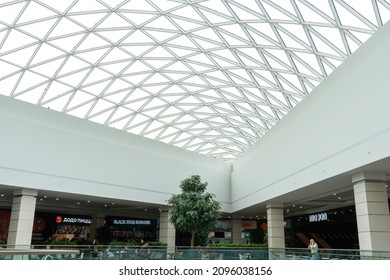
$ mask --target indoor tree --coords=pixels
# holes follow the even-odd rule
[[[180,194],[172,195],[168,202],[172,207],[170,215],[170,222],[174,225],[176,229],[184,233],[191,233],[191,247],[194,247],[195,235],[198,233],[208,233],[215,230],[219,219],[221,215],[221,204],[215,200],[215,195],[206,192],[207,182],[202,182],[199,175],[193,175],[181,181],[180,186],[182,191]]]

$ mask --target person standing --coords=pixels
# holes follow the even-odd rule
[[[141,246],[139,251],[138,252],[138,257],[141,259],[149,259],[150,257],[151,251],[148,247],[149,245],[146,241],[146,244],[142,238],[141,240]]]
[[[315,241],[314,239],[310,239],[310,241],[308,247],[311,251],[311,259],[313,260],[317,260],[319,259],[318,250],[318,245]]]

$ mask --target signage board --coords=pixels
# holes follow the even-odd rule
[[[328,216],[327,212],[320,212],[322,213],[318,213],[309,215],[309,222],[319,222],[326,221],[328,220]]]
[[[55,222],[56,220],[56,224],[65,224],[90,225],[92,221],[90,216],[84,216],[66,215],[56,215]]]

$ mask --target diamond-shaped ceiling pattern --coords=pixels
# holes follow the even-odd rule
[[[224,0],[197,1],[173,0],[26,0],[0,1],[0,94],[8,96],[190,150],[215,157],[230,159],[237,158],[271,128],[390,18],[390,3],[385,0]]]

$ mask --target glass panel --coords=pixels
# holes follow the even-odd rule
[[[236,158],[295,106],[351,54],[356,50],[390,18],[390,5],[382,0],[343,1],[287,0],[252,1],[240,0],[171,1],[149,0],[33,1],[22,0],[0,4],[0,80],[1,94],[108,125],[208,155],[227,159]],[[186,122],[178,116],[187,115]],[[143,114],[130,115],[139,110]],[[172,125],[168,130],[163,124]],[[217,124],[213,119],[223,120]],[[185,135],[180,129],[186,129]]]

